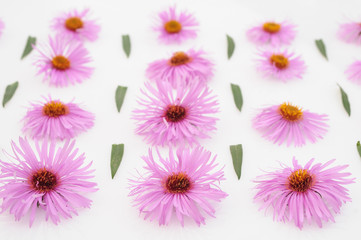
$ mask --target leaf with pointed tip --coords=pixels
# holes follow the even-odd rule
[[[130,36],[128,35],[123,35],[122,37],[122,41],[123,49],[127,57],[129,58],[131,50],[131,45]]]
[[[350,104],[348,99],[348,95],[346,93],[342,88],[340,85],[338,85],[340,89],[342,100],[342,101],[344,108],[350,117],[351,111]]]
[[[5,92],[3,97],[3,101],[2,104],[4,108],[5,106],[5,104],[9,101],[10,101],[18,87],[18,82],[14,82],[16,83],[11,84],[6,87]]]
[[[21,57],[21,59],[25,58],[28,54],[30,54],[33,49],[33,45],[37,44],[36,43],[36,37],[33,37],[29,36],[27,40],[27,42],[25,48]]]
[[[234,84],[231,83],[231,89],[232,91],[235,104],[238,110],[241,112],[242,107],[243,105],[243,99],[240,87],[238,86],[240,85]]]
[[[243,157],[243,151],[242,144],[237,144],[239,145],[232,145],[230,146],[230,150],[232,157],[234,169],[237,175],[237,176],[239,180],[241,176],[242,165]]]
[[[326,58],[327,61],[328,59],[326,51],[326,47],[322,39],[318,39],[320,40],[315,40],[316,45],[321,54]]]
[[[229,60],[232,56],[235,48],[235,43],[233,39],[233,38],[228,35],[226,35],[227,39],[228,51],[227,49],[228,58]]]
[[[361,145],[359,140],[356,145],[357,146],[357,150],[359,154],[360,158],[361,156]]]
[[[118,86],[116,90],[115,99],[116,100],[116,104],[118,112],[120,112],[125,96],[127,89],[127,87],[119,86]]]
[[[114,144],[112,145],[111,158],[111,171],[112,179],[113,179],[119,167],[122,160],[123,155],[124,151],[124,144]]]

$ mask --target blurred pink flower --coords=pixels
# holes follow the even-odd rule
[[[352,64],[351,64],[345,72],[347,76],[347,78],[353,82],[358,83],[356,84],[361,84],[361,61],[356,61]]]
[[[338,33],[339,38],[349,43],[361,44],[361,22],[348,22],[350,23],[345,23],[340,25]]]

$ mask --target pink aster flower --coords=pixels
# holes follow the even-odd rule
[[[299,55],[298,57],[293,53],[286,50],[282,51],[269,51],[264,51],[259,53],[260,57],[257,61],[257,65],[256,67],[258,71],[262,73],[264,77],[274,78],[280,80],[284,82],[297,78],[302,79],[302,75],[306,72],[306,67],[304,62]]]
[[[286,21],[280,23],[272,22],[266,22],[263,24],[252,28],[247,31],[247,35],[250,40],[257,44],[270,44],[274,46],[288,45],[292,42],[296,35],[296,29],[295,31],[296,26]]]
[[[218,112],[218,103],[214,96],[211,95],[211,91],[198,80],[188,87],[180,87],[174,90],[169,82],[161,82],[157,81],[157,88],[146,82],[146,90],[140,90],[145,97],[137,100],[142,107],[133,111],[133,119],[135,119],[137,124],[136,133],[144,136],[145,140],[149,143],[155,145],[164,145],[181,143],[198,144],[198,138],[209,138],[208,132],[216,130],[215,124],[218,119],[212,116],[214,113]]]
[[[95,117],[93,114],[82,109],[76,104],[72,102],[64,103],[59,100],[54,100],[49,97],[49,99],[44,98],[45,101],[32,103],[24,118],[24,123],[23,132],[30,132],[31,137],[36,139],[47,138],[54,140],[55,139],[69,139],[75,137],[80,133],[88,130],[93,126]]]
[[[336,160],[331,160],[323,164],[319,163],[312,166],[314,159],[311,159],[303,168],[294,157],[293,158],[293,167],[282,165],[282,169],[274,172],[270,172],[256,178],[255,182],[257,183],[256,189],[258,191],[254,198],[257,201],[262,201],[263,203],[260,209],[266,209],[272,206],[273,210],[273,219],[279,221],[293,221],[298,228],[302,229],[303,225],[306,220],[310,223],[314,220],[322,228],[322,221],[328,222],[330,220],[335,222],[332,212],[336,213],[340,213],[340,209],[343,203],[350,202],[351,198],[348,195],[348,190],[342,186],[354,182],[353,179],[347,178],[352,173],[342,172],[349,165],[338,166],[326,168]]]
[[[190,81],[196,80],[205,83],[210,80],[213,76],[213,68],[214,64],[210,61],[204,57],[204,52],[191,49],[187,52],[175,52],[171,58],[167,59],[158,60],[150,64],[149,65],[146,74],[149,79],[156,81],[169,81],[174,88],[182,84],[189,84],[189,80]]]
[[[36,60],[35,64],[39,69],[37,74],[44,74],[44,81],[49,81],[49,84],[62,87],[66,86],[70,84],[81,83],[82,81],[91,77],[93,71],[92,67],[86,65],[92,61],[87,50],[82,44],[78,42],[66,41],[58,36],[54,38],[49,37],[49,45],[38,46],[34,46],[35,50],[39,53],[38,59]]]
[[[176,13],[176,7],[170,7],[168,11],[162,11],[159,15],[159,23],[153,29],[160,32],[159,40],[167,44],[174,43],[180,43],[188,39],[196,38],[197,32],[198,23],[193,15],[184,11],[179,14]]]
[[[217,164],[215,162],[216,157],[211,158],[211,153],[198,146],[194,150],[181,148],[177,149],[175,156],[171,148],[169,152],[169,158],[163,158],[157,149],[159,161],[156,161],[153,157],[152,150],[149,148],[149,155],[142,157],[146,164],[146,174],[134,180],[130,180],[131,184],[131,193],[128,195],[134,197],[134,205],[139,208],[140,212],[145,214],[145,219],[158,220],[160,225],[168,225],[174,212],[183,227],[184,225],[184,216],[191,217],[198,225],[205,224],[204,212],[214,218],[215,210],[212,206],[212,202],[219,202],[228,195],[220,189],[218,185],[224,178],[224,174],[222,170],[216,170]]]
[[[349,80],[350,80],[358,84],[361,84],[361,61],[356,61],[352,64],[351,64],[345,72]]]
[[[264,138],[280,145],[286,142],[289,147],[292,143],[296,146],[301,146],[305,144],[307,139],[313,143],[316,142],[318,138],[323,138],[323,136],[327,131],[328,126],[325,122],[327,121],[327,115],[321,115],[304,110],[304,111],[299,108],[288,103],[284,103],[282,104],[268,107],[262,110],[253,120],[253,126],[262,133]]]
[[[85,9],[80,12],[76,10],[70,11],[66,13],[62,13],[60,16],[56,17],[53,21],[52,27],[57,33],[62,38],[68,38],[71,40],[75,39],[78,40],[84,40],[95,41],[98,37],[100,30],[100,26],[96,22],[96,21],[91,19],[89,9]]]
[[[347,23],[341,24],[339,29],[338,34],[339,38],[345,41],[345,42],[352,43],[361,44],[361,22],[349,22],[351,23]]]
[[[77,155],[78,149],[74,149],[75,141],[65,143],[63,147],[57,148],[55,142],[48,143],[47,141],[40,142],[35,142],[35,152],[26,139],[19,138],[19,147],[12,141],[13,156],[9,155],[13,160],[12,162],[6,162],[0,159],[0,199],[2,199],[1,208],[3,212],[9,209],[10,213],[14,215],[17,222],[28,213],[30,216],[30,226],[33,224],[37,211],[44,210],[46,213],[45,220],[51,219],[55,225],[60,222],[60,217],[66,218],[71,218],[73,214],[77,215],[77,208],[84,207],[89,208],[92,201],[83,195],[91,192],[95,192],[97,184],[88,180],[93,177],[92,174],[94,170],[90,170],[91,164],[84,165],[85,158],[84,155]]]
[[[2,32],[5,26],[5,25],[1,19],[0,20],[0,37],[2,34]]]

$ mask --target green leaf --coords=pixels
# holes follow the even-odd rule
[[[116,104],[118,112],[120,112],[120,110],[122,106],[125,96],[127,89],[127,88],[128,87],[118,86],[116,90],[115,98],[116,102]]]
[[[124,144],[114,144],[112,145],[111,158],[111,171],[112,179],[113,179],[119,167],[122,160],[123,155],[124,151]]]
[[[131,44],[129,35],[123,35],[122,38],[123,49],[127,57],[129,58],[131,50]]]
[[[232,57],[235,47],[235,43],[233,39],[228,35],[226,35],[227,37],[228,50],[227,51],[228,55],[228,59],[230,59]]]
[[[13,96],[18,87],[18,82],[14,82],[16,83],[11,84],[6,87],[5,92],[3,97],[3,101],[2,104],[4,108],[5,106],[5,105]]]
[[[339,84],[338,86],[339,86],[342,98],[342,101],[344,108],[350,117],[351,111],[350,104],[348,99],[348,95],[346,93]]]
[[[241,111],[243,104],[243,99],[240,87],[238,86],[240,85],[232,84],[231,82],[231,89],[232,91],[235,104],[239,111]]]
[[[326,48],[324,43],[322,39],[318,39],[320,40],[315,40],[316,45],[321,54],[326,58],[327,61],[328,59],[326,51]]]
[[[230,150],[232,157],[234,169],[237,175],[238,179],[240,179],[241,175],[242,163],[243,157],[243,153],[242,144],[237,144],[239,145],[232,145],[230,146]]]
[[[36,37],[33,37],[29,36],[27,40],[27,42],[25,48],[21,57],[21,59],[25,58],[28,54],[30,54],[33,49],[33,45],[37,44],[36,43]]]
[[[359,154],[360,158],[361,156],[361,145],[359,140],[356,145],[357,146],[357,150]]]

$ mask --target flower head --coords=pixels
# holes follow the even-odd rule
[[[319,163],[312,166],[314,159],[311,159],[303,168],[294,157],[293,158],[293,167],[282,165],[282,169],[274,172],[270,172],[256,178],[255,182],[257,183],[256,189],[258,191],[254,198],[257,201],[262,201],[263,203],[260,209],[266,209],[273,206],[273,219],[279,221],[294,221],[295,225],[301,229],[306,219],[310,223],[314,220],[322,228],[322,221],[335,221],[331,212],[339,213],[341,205],[351,200],[348,195],[348,190],[341,185],[352,184],[354,179],[347,178],[352,173],[341,172],[349,165],[338,166],[326,169],[336,160],[331,160],[323,164]]]
[[[150,64],[146,72],[148,78],[155,81],[167,81],[171,83],[174,88],[181,85],[187,85],[191,81],[201,81],[203,84],[210,80],[213,76],[213,68],[214,64],[210,61],[204,57],[204,52],[191,49],[186,52],[181,52],[183,51],[173,53],[172,58],[166,59],[158,60]]]
[[[69,139],[75,137],[81,132],[86,131],[94,125],[94,120],[95,118],[93,114],[82,109],[76,104],[72,102],[64,103],[59,100],[54,100],[49,97],[49,99],[44,98],[43,102],[32,103],[24,118],[24,123],[23,132],[29,132],[32,137],[36,139],[46,138],[54,140],[55,139]]]
[[[145,219],[158,220],[160,225],[167,225],[169,222],[174,211],[182,226],[184,226],[184,216],[190,216],[198,225],[205,224],[204,213],[214,217],[215,210],[210,203],[215,201],[219,202],[228,195],[217,186],[219,182],[225,178],[222,170],[216,170],[215,157],[211,158],[211,153],[200,147],[194,149],[182,148],[177,149],[175,156],[171,148],[169,152],[169,158],[165,158],[157,151],[159,162],[153,158],[152,150],[149,148],[149,155],[142,157],[146,164],[146,174],[137,179],[131,180],[131,191],[129,195],[134,197],[134,205],[138,207],[141,213],[145,213]]]
[[[180,43],[188,39],[192,38],[196,38],[197,34],[197,29],[198,23],[192,14],[190,14],[184,11],[179,14],[176,13],[176,7],[170,7],[168,11],[163,11],[159,13],[159,23],[154,28],[154,30],[159,31],[160,35],[159,36],[159,40],[167,44],[172,43]]]
[[[33,223],[38,208],[46,211],[46,220],[50,219],[56,224],[60,221],[60,217],[71,218],[73,214],[77,215],[77,208],[82,207],[90,207],[92,201],[82,195],[87,193],[96,191],[96,183],[89,181],[94,170],[90,169],[91,163],[84,166],[85,159],[84,154],[77,156],[78,149],[74,149],[75,141],[70,142],[66,141],[62,147],[57,148],[54,141],[49,144],[46,140],[41,143],[35,142],[36,151],[34,151],[29,143],[26,139],[19,138],[19,147],[12,141],[13,156],[9,155],[14,161],[10,162],[0,161],[0,199],[2,199],[1,208],[3,212],[9,209],[11,214],[15,215],[15,220],[18,221],[29,212],[30,214],[30,227]]]
[[[356,61],[352,64],[351,64],[345,72],[347,76],[348,79],[358,84],[361,84],[361,61]]]
[[[327,131],[328,125],[324,122],[328,119],[326,114],[321,115],[304,110],[298,107],[288,103],[284,103],[282,104],[268,107],[262,110],[253,120],[253,126],[263,134],[263,137],[280,145],[286,142],[289,147],[292,143],[296,146],[301,146],[305,144],[307,139],[312,142],[316,142],[318,138],[323,138],[323,136]]]
[[[304,62],[299,55],[298,57],[293,53],[286,50],[282,51],[264,51],[259,53],[260,57],[257,61],[256,69],[259,71],[266,77],[274,78],[280,80],[284,82],[297,78],[301,79],[306,70],[306,67]]]
[[[83,11],[79,11],[75,10],[64,13],[54,19],[51,27],[55,30],[60,37],[64,39],[77,40],[84,40],[95,41],[98,37],[100,30],[100,26],[96,22],[96,21],[89,18],[90,13],[90,9],[84,9]]]
[[[191,144],[198,143],[198,138],[208,138],[208,131],[214,131],[217,118],[210,116],[219,111],[217,107],[218,103],[214,96],[211,96],[211,91],[198,80],[188,87],[180,87],[174,90],[169,82],[159,82],[158,80],[156,89],[151,84],[146,83],[146,90],[141,90],[145,98],[140,98],[138,102],[142,107],[133,111],[133,118],[137,123],[136,133],[144,136],[146,141],[154,145],[164,145],[182,143],[186,143]]]
[[[286,21],[279,23],[274,22],[266,22],[258,26],[252,28],[247,31],[247,35],[250,40],[257,44],[270,44],[274,46],[288,45],[292,42],[296,35],[295,25],[292,24]]]
[[[91,62],[91,59],[88,54],[89,54],[85,47],[81,43],[64,40],[58,36],[54,38],[49,37],[49,44],[41,46],[34,46],[35,50],[39,53],[38,59],[36,60],[35,64],[39,69],[37,74],[44,74],[44,81],[49,81],[49,84],[62,87],[66,86],[70,84],[80,83],[84,80],[90,78],[93,71],[92,67],[86,65]]]
[[[341,24],[339,29],[338,34],[339,38],[345,41],[345,42],[352,43],[361,44],[361,22],[349,22],[351,23],[347,23]]]

